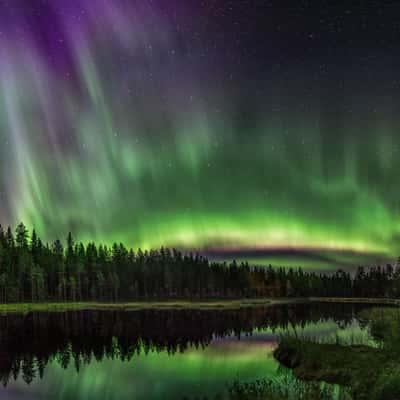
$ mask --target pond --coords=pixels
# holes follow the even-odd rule
[[[94,399],[98,400],[125,399],[173,399],[214,397],[217,393],[224,394],[232,381],[250,381],[279,375],[280,367],[272,353],[281,334],[289,333],[323,339],[340,336],[344,341],[368,340],[368,331],[356,318],[357,311],[369,307],[365,305],[335,304],[291,304],[266,307],[244,308],[236,310],[151,310],[129,311],[79,311],[60,313],[38,313],[5,315],[0,317],[0,379],[3,384],[0,389],[1,400],[32,399]]]

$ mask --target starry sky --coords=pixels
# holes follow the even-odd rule
[[[79,240],[120,241],[131,247],[153,248],[163,245],[202,252],[216,259],[248,259],[255,263],[298,264],[315,269],[351,266],[395,258],[400,252],[400,192],[398,173],[400,169],[399,103],[400,97],[400,3],[393,1],[326,1],[118,0],[0,0],[0,223],[14,225],[21,221],[50,241],[72,231]]]

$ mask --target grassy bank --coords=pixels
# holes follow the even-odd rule
[[[400,306],[400,299],[386,298],[355,298],[333,297],[311,297],[307,299],[311,302],[335,303],[342,303],[365,304],[388,305]]]
[[[188,301],[184,300],[170,301],[145,301],[117,303],[86,302],[66,303],[22,303],[0,304],[0,313],[24,313],[36,311],[37,312],[58,312],[82,310],[130,310],[153,309],[236,309],[245,307],[268,306],[274,304],[284,304],[290,300],[256,299],[238,299],[236,300],[221,300],[199,301]]]
[[[371,347],[364,345],[356,345],[346,346],[338,344],[324,344],[313,342],[312,340],[293,337],[283,337],[273,355],[285,366],[292,369],[296,377],[308,381],[319,381],[342,385],[350,388],[353,399],[358,400],[400,400],[400,313],[398,308],[375,308],[370,310],[365,310],[358,316],[368,324],[370,331],[376,342],[377,347]]]
[[[319,344],[291,338],[283,340],[275,352],[275,357],[285,366],[293,369],[294,374],[297,378],[308,381],[321,381],[333,384],[338,384],[344,386],[351,386],[351,392],[354,399],[370,399],[370,388],[375,385],[379,378],[383,367],[388,368],[386,357],[384,353],[378,349],[372,348],[365,346],[344,346],[333,344]]]
[[[283,371],[278,378],[267,378],[250,382],[244,382],[236,381],[228,387],[228,394],[227,400],[299,400],[351,400],[350,396],[346,390],[335,385],[330,385],[326,383],[312,382],[303,381],[296,378],[294,376]]]
[[[344,298],[327,298],[319,297],[317,298],[268,298],[217,300],[182,300],[148,301],[125,302],[115,303],[89,302],[81,302],[61,303],[57,302],[39,303],[18,303],[0,304],[0,313],[24,313],[36,311],[39,312],[59,312],[79,310],[130,310],[153,309],[237,309],[245,307],[257,307],[283,304],[316,302],[343,303],[356,303],[392,305],[400,305],[400,300],[394,299]]]

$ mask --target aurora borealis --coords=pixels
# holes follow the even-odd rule
[[[301,1],[284,9],[278,1],[78,0],[16,0],[0,3],[0,223],[14,225],[21,221],[50,241],[71,231],[81,240],[121,241],[135,248],[173,246],[215,254],[266,254],[293,253],[305,255],[332,254],[332,260],[357,257],[367,260],[396,257],[400,251],[400,159],[399,112],[400,86],[396,15],[399,5],[362,4],[325,6]]]

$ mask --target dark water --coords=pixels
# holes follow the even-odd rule
[[[196,311],[191,310],[103,311],[84,311],[60,313],[31,313],[27,315],[10,315],[0,317],[0,379],[3,384],[0,389],[0,399],[123,399],[181,399],[185,396],[213,396],[226,390],[226,385],[237,379],[245,381],[276,376],[279,366],[272,355],[280,333],[289,332],[316,337],[330,337],[338,335],[344,339],[355,340],[365,340],[366,330],[360,325],[355,317],[361,306],[329,304],[295,304],[291,305],[230,310]]]

